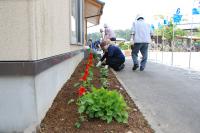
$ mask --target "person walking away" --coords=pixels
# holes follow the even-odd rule
[[[116,37],[114,32],[110,27],[109,28],[107,24],[104,24],[104,29],[105,27],[104,33],[105,31],[104,35],[105,33],[104,38],[104,40],[106,40],[110,39],[110,41],[116,41]]]
[[[140,64],[140,71],[143,71],[145,69],[147,61],[148,53],[148,45],[151,41],[151,37],[153,36],[153,32],[150,27],[150,24],[146,23],[143,15],[138,15],[136,16],[136,20],[137,21],[133,22],[132,29],[133,34],[134,46],[132,48],[132,55],[133,65],[134,63],[132,70],[134,71],[139,67],[138,56],[138,52],[140,51],[142,55],[142,58]]]
[[[104,65],[107,65],[112,68],[116,71],[119,71],[123,69],[125,65],[124,66],[125,58],[125,57],[119,48],[119,47],[112,45],[108,44],[106,41],[102,41],[100,45],[102,49],[104,52],[104,53],[101,59],[96,66],[98,67],[102,65],[102,63],[106,58],[106,64]]]

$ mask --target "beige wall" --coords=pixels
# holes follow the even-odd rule
[[[36,60],[56,55],[60,54],[65,53],[72,50],[71,47],[74,49],[78,49],[82,47],[70,46],[70,5],[69,0],[58,0],[60,1],[52,0],[4,0],[0,2],[0,61],[5,60]]]
[[[69,48],[70,40],[70,12],[70,6],[69,0],[58,0],[60,1],[52,0],[37,0],[35,4],[36,8],[36,35],[38,54],[38,59],[39,59],[59,54],[64,53],[70,50]]]
[[[33,41],[31,41],[30,24],[31,23],[30,16],[30,7],[30,2],[19,0],[1,0],[0,3],[0,60],[9,60],[16,59],[20,60],[27,59],[31,59],[33,54],[31,50],[31,46],[33,45]]]

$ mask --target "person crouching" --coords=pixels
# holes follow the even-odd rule
[[[102,63],[106,58],[106,64],[104,65],[107,65],[112,68],[116,71],[119,71],[123,69],[125,65],[124,66],[125,58],[125,57],[122,52],[119,48],[119,47],[109,44],[109,42],[107,41],[102,41],[100,44],[101,48],[104,52],[104,53],[102,57],[99,62],[98,62],[96,66],[98,67],[102,65]]]

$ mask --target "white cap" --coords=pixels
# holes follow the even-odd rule
[[[106,24],[104,24],[104,28],[107,28],[109,26]]]
[[[144,20],[144,16],[141,14],[137,14],[136,16],[136,20],[139,18],[143,18]]]

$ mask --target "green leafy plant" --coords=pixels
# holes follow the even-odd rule
[[[100,69],[100,74],[102,78],[107,78],[108,76],[108,69],[107,69],[103,67]]]
[[[108,73],[108,69],[107,69],[103,67],[100,69],[100,78],[102,86],[107,89],[108,87],[108,79],[107,81]]]
[[[83,95],[83,96],[79,98],[77,103],[78,107],[78,111],[80,114],[81,117],[83,113],[84,114],[85,114],[90,118],[99,118],[103,120],[106,120],[108,124],[109,123],[114,119],[118,122],[123,123],[127,123],[128,117],[128,113],[127,111],[128,107],[122,95],[116,91],[115,90],[111,91],[108,90],[103,88],[98,89],[93,87],[92,90],[92,92],[88,92]]]
[[[80,114],[79,119],[75,124],[76,129],[77,128],[80,128],[81,124],[85,119],[83,115]]]
[[[109,85],[107,78],[100,78],[101,82],[103,88],[108,89],[108,83]]]

